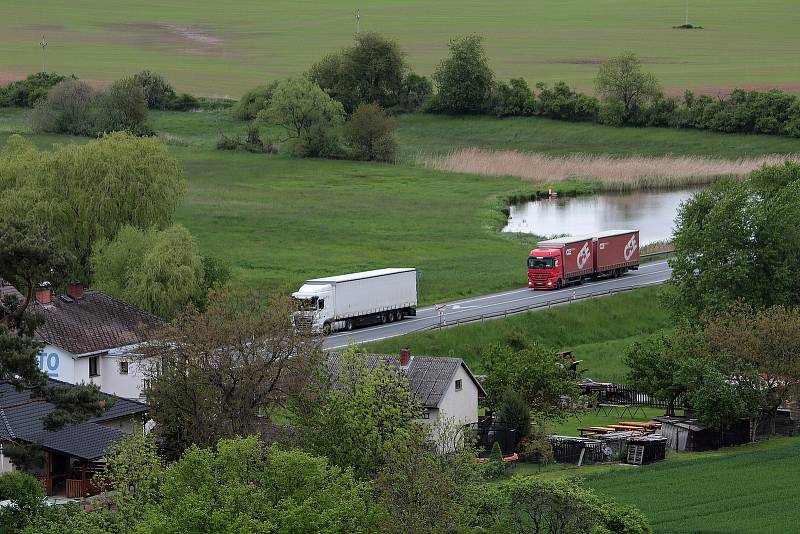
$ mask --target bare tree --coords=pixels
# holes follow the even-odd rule
[[[267,299],[258,294],[233,291],[227,287],[211,289],[207,310],[202,313],[190,308],[172,324],[159,333],[140,351],[139,362],[147,380],[146,395],[153,408],[153,415],[169,456],[180,454],[190,444],[210,446],[223,437],[250,435],[271,428],[272,411],[302,394],[313,369],[320,363],[322,341],[307,329],[295,327],[291,317],[296,308],[290,298],[278,294]]]

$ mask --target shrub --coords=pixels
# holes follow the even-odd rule
[[[300,77],[280,82],[274,92],[268,108],[259,112],[258,119],[268,124],[281,127],[285,133],[283,141],[287,143],[290,154],[299,157],[327,157],[336,155],[340,152],[338,131],[344,120],[344,111],[341,103],[334,100],[309,78]]]
[[[174,99],[171,105],[171,109],[177,111],[189,111],[198,108],[200,104],[199,100],[195,96],[186,93],[182,93],[182,94]]]
[[[530,414],[530,408],[523,397],[512,389],[508,387],[504,392],[501,398],[498,410],[498,416],[501,421],[507,424],[509,428],[517,429],[517,440],[527,437],[531,433]]]
[[[173,88],[164,77],[150,70],[143,70],[132,77],[141,87],[149,109],[155,109],[162,110],[173,109],[174,102],[177,98],[176,94]]]
[[[93,124],[92,109],[99,94],[90,86],[84,82],[73,79],[65,79],[56,85],[50,90],[45,98],[38,101],[31,115],[31,127],[36,132],[44,132],[67,133],[86,136],[93,134],[94,130]]]
[[[217,142],[217,149],[224,150],[243,150],[255,153],[275,153],[276,151],[271,143],[266,143],[261,139],[259,127],[255,125],[251,125],[248,129],[247,137],[243,140],[239,134],[229,137],[222,133],[220,138]]]
[[[394,135],[395,121],[386,115],[377,104],[361,104],[355,111],[346,125],[345,134],[351,150],[352,159],[388,162],[394,161],[395,157],[397,144]]]
[[[0,90],[0,106],[34,107],[36,103],[45,97],[50,89],[68,78],[64,76],[55,73],[39,72],[30,75],[24,80],[13,82]],[[71,79],[76,79],[73,75]]]
[[[17,471],[0,474],[0,501],[10,500],[13,505],[0,507],[0,532],[19,532],[39,514],[45,511],[45,492],[41,483],[31,475]]]
[[[537,103],[537,113],[548,118],[573,121],[593,121],[597,119],[599,104],[596,98],[575,91],[562,81],[558,81],[551,89],[547,84],[540,82],[535,85],[539,93]]]
[[[93,114],[94,135],[115,131],[126,131],[138,135],[152,135],[152,131],[145,124],[148,108],[143,89],[134,78],[126,78],[113,83],[109,89],[101,94],[95,102]]]
[[[517,450],[520,459],[525,462],[532,463],[548,464],[554,462],[554,456],[551,443],[541,434],[523,438],[518,445]]]
[[[535,110],[535,102],[533,94],[530,88],[525,80],[521,78],[510,79],[508,83],[502,82],[498,82],[495,87],[492,108],[495,115],[499,117],[508,116],[529,116],[534,114]]]
[[[399,109],[406,112],[413,112],[418,110],[422,107],[423,103],[433,92],[433,85],[429,78],[411,72],[407,72],[403,80],[402,87],[400,92]]]
[[[430,109],[434,112],[459,114],[466,113],[478,113],[484,109],[492,88],[493,73],[489,66],[482,42],[482,38],[476,35],[454,38],[449,44],[450,56],[442,61],[433,76],[438,91]]]
[[[270,102],[270,100],[278,82],[276,81],[268,85],[264,85],[258,86],[250,90],[243,95],[233,108],[232,112],[235,118],[244,121],[255,119],[259,111],[267,108]]]
[[[508,466],[506,464],[503,460],[502,452],[500,447],[499,442],[495,441],[490,452],[489,461],[484,464],[484,475],[489,479],[493,479],[501,477],[504,475]]]

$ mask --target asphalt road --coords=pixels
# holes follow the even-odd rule
[[[641,265],[638,271],[632,271],[619,278],[590,281],[581,286],[572,286],[560,290],[542,291],[534,291],[524,288],[440,304],[440,311],[435,305],[417,309],[417,317],[410,317],[398,322],[362,328],[348,332],[335,333],[326,339],[323,346],[326,350],[342,348],[352,344],[362,344],[394,337],[433,327],[440,324],[446,325],[483,315],[493,315],[504,312],[519,311],[527,306],[543,305],[550,301],[584,297],[600,292],[623,288],[640,287],[664,283],[671,277],[671,270],[665,260]]]

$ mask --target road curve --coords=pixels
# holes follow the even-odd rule
[[[493,315],[520,310],[528,306],[543,305],[550,301],[572,298],[586,297],[598,292],[635,287],[642,287],[664,283],[671,277],[671,270],[666,261],[658,261],[641,265],[638,271],[632,271],[619,278],[611,279],[604,279],[588,282],[581,286],[573,286],[558,290],[535,292],[527,288],[522,288],[483,296],[479,296],[441,304],[443,313],[441,320],[445,325],[483,315]],[[417,316],[407,318],[399,322],[363,328],[349,332],[341,332],[329,336],[322,345],[325,350],[339,349],[354,344],[363,344],[399,336],[405,334],[433,327],[441,322],[435,305],[417,309]]]

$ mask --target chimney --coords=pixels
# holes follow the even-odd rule
[[[41,304],[51,304],[52,299],[52,295],[51,288],[49,282],[43,282],[38,285],[36,292],[36,300]]]
[[[84,289],[83,284],[79,281],[72,281],[68,286],[66,292],[67,296],[73,299],[82,299],[84,295]]]
[[[412,357],[410,349],[406,347],[400,350],[400,367],[408,367],[411,361]]]

